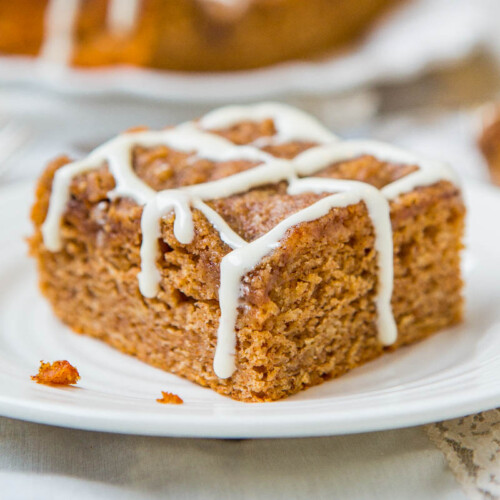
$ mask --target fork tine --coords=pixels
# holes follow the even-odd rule
[[[17,153],[28,140],[30,134],[27,128],[12,121],[10,121],[0,129],[0,175],[3,175],[8,169],[8,160],[16,153]]]

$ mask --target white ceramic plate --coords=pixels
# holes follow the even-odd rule
[[[357,46],[345,53],[310,61],[285,63],[258,70],[223,73],[194,74],[167,71],[163,72],[127,67],[115,67],[87,70],[40,67],[33,59],[0,57],[0,82],[26,83],[48,87],[61,92],[83,95],[92,94],[121,93],[164,100],[196,102],[227,102],[257,99],[294,94],[311,95],[340,93],[377,83],[408,79],[428,69],[462,59],[484,41],[486,27],[491,15],[487,0],[411,0],[393,12]]]
[[[387,355],[338,379],[310,389],[281,402],[257,404],[239,403],[149,366],[116,351],[96,340],[74,334],[54,317],[37,290],[34,264],[27,259],[24,238],[31,231],[26,216],[32,196],[31,186],[21,185],[0,189],[0,359],[0,415],[43,423],[91,430],[154,435],[235,438],[303,436],[349,433],[409,426],[463,415],[500,405],[500,233],[496,230],[500,208],[500,192],[488,186],[474,186],[466,190],[469,213],[468,249],[464,260],[467,283],[468,314],[464,325],[441,333],[421,343]],[[76,388],[56,388],[38,385],[30,380],[41,360],[67,359],[79,368],[82,379]],[[183,406],[162,405],[155,402],[161,390],[177,393],[185,400]]]

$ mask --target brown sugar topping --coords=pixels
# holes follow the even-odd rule
[[[76,384],[80,378],[78,369],[65,360],[60,360],[52,363],[41,361],[38,373],[37,375],[31,376],[31,379],[39,384],[72,385]]]
[[[171,393],[163,391],[161,391],[162,393],[162,397],[155,400],[159,403],[164,404],[173,404],[177,405],[179,404],[183,404],[184,402],[178,395]]]

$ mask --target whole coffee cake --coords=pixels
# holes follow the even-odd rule
[[[51,63],[91,67],[114,64],[126,64],[182,71],[220,71],[256,68],[288,60],[306,58],[319,55],[329,50],[342,48],[354,41],[388,10],[403,0],[62,0],[0,0],[0,53],[31,55]]]
[[[388,351],[421,339],[461,320],[463,304],[460,265],[465,208],[452,171],[441,163],[424,160],[386,144],[363,140],[340,141],[311,117],[286,105],[269,103],[254,106],[221,108],[196,121],[159,131],[136,129],[120,135],[77,162],[62,156],[51,163],[40,178],[32,213],[34,233],[30,240],[31,254],[37,259],[41,289],[58,316],[76,332],[88,334],[153,365],[242,401],[273,401],[342,374]]]

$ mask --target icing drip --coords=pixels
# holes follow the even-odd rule
[[[46,12],[44,29],[45,37],[40,53],[40,58],[45,61],[62,64],[66,64],[70,62],[73,50],[75,25],[81,5],[81,0],[49,0]],[[137,24],[141,4],[141,0],[109,0],[107,8],[107,24],[111,32],[115,34],[121,34],[131,32]]]
[[[222,22],[234,22],[243,15],[244,15],[250,6],[253,0],[196,0],[199,5],[204,9],[204,11],[212,20]]]
[[[189,244],[194,236],[194,227],[191,214],[190,201],[186,194],[178,190],[167,190],[162,192],[145,205],[141,221],[141,227],[143,238],[140,251],[141,259],[141,270],[138,276],[140,292],[146,297],[153,298],[158,294],[158,287],[161,277],[156,265],[156,261],[158,253],[157,241],[160,236],[160,225],[159,221],[162,216],[173,210],[175,214],[174,227],[174,235],[181,244]]]
[[[40,50],[40,56],[42,60],[55,63],[69,63],[72,55],[74,30],[77,17],[80,7],[81,0],[50,0],[46,9],[44,24],[45,39]]]
[[[42,229],[45,244],[50,251],[60,251],[62,243],[59,232],[60,221],[69,198],[69,187],[72,179],[76,176],[101,167],[106,163],[115,180],[116,187],[107,195],[111,198],[130,197],[141,206],[154,199],[158,194],[140,179],[135,173],[132,167],[132,151],[135,145],[150,147],[165,145],[187,153],[196,153],[199,157],[214,161],[246,160],[253,161],[265,161],[273,157],[257,149],[248,147],[238,147],[221,137],[199,131],[193,124],[185,124],[171,130],[126,133],[111,140],[96,149],[84,160],[72,163],[56,171],[54,178],[52,194],[48,213]],[[215,197],[225,197],[225,182],[217,181],[206,185],[215,189]],[[196,186],[191,186],[192,191],[196,194]]]
[[[373,224],[375,233],[375,248],[377,252],[379,274],[378,279],[377,309],[378,315],[377,322],[379,339],[383,345],[389,345],[395,342],[397,338],[397,327],[392,312],[391,302],[393,287],[393,245],[389,203],[380,191],[368,184],[355,181],[338,180],[319,178],[308,178],[292,183],[287,190],[291,194],[298,194],[304,192],[313,192],[317,193],[347,191],[343,194],[331,196],[330,200],[339,203],[348,202],[344,206],[364,201]]]
[[[229,246],[234,249],[245,246],[248,243],[236,233],[230,227],[218,213],[199,199],[194,199],[192,203],[192,207],[202,212],[207,219],[218,232],[222,240]]]
[[[236,326],[242,279],[279,245],[289,229],[301,223],[318,219],[334,208],[364,202],[374,228],[378,268],[377,299],[377,328],[380,342],[388,346],[397,339],[397,327],[392,313],[391,302],[393,283],[393,251],[389,201],[396,198],[402,193],[443,180],[457,182],[453,172],[443,164],[422,159],[391,146],[373,141],[340,141],[312,118],[299,111],[284,105],[273,103],[249,107],[226,107],[208,114],[197,123],[186,123],[174,129],[123,134],[96,149],[86,160],[67,165],[56,172],[47,217],[41,229],[45,245],[51,251],[61,250],[60,223],[68,200],[71,181],[75,176],[107,164],[117,184],[108,195],[112,197],[129,197],[144,206],[142,217],[141,271],[138,276],[140,292],[151,299],[157,295],[161,278],[157,265],[161,218],[174,211],[174,235],[181,244],[189,244],[195,236],[192,209],[199,210],[219,233],[222,240],[233,249],[221,261],[221,281],[219,291],[220,317],[213,371],[221,378],[230,377],[235,369]],[[243,193],[252,188],[287,180],[289,195],[310,192],[331,194],[286,218],[267,233],[250,243],[245,241],[204,201]],[[132,152],[136,145],[147,147],[163,145],[213,161],[245,160],[260,163],[254,168],[214,181],[156,192],[144,183],[133,171]],[[324,144],[305,151],[291,160],[278,159],[252,146],[238,146],[212,133],[200,131],[200,127],[207,130],[226,128],[243,121],[261,121],[271,117],[276,125],[276,142],[309,141]],[[335,163],[352,159],[367,154],[391,163],[419,165],[420,169],[378,190],[369,184],[357,181],[310,177],[316,173]]]
[[[125,34],[130,32],[135,28],[141,5],[141,0],[108,0],[107,24],[111,31],[116,34]]]
[[[379,292],[377,300],[379,339],[383,344],[391,344],[396,340],[397,330],[391,307],[393,275],[393,258],[392,235],[388,203],[378,190],[366,184],[354,181],[332,180],[321,178],[310,178],[303,180],[293,180],[289,185],[288,191],[291,195],[306,192],[342,192],[322,199],[282,221],[270,231],[256,240],[226,255],[221,261],[221,282],[219,292],[219,299],[221,313],[214,364],[214,371],[219,378],[229,378],[235,370],[235,356],[236,338],[234,330],[238,314],[238,309],[242,278],[259,264],[264,257],[277,247],[290,228],[304,222],[315,220],[327,214],[332,208],[344,207],[364,201],[374,225],[378,255],[379,275]]]

